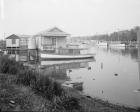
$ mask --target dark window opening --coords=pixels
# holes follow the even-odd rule
[[[16,44],[16,39],[12,39],[12,44]]]

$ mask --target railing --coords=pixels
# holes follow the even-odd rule
[[[56,46],[54,45],[43,45],[43,50],[55,50],[56,48]]]
[[[80,50],[78,49],[70,49],[64,48],[61,48],[57,49],[58,53],[57,51],[58,54],[67,55],[75,55],[80,54]]]
[[[28,49],[28,45],[20,45],[20,50],[23,50]]]
[[[73,55],[80,54],[80,49],[68,48],[56,48],[56,46],[54,45],[43,45],[43,51],[51,54],[53,53],[54,54],[69,55]]]

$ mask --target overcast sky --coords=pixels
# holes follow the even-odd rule
[[[0,5],[0,38],[3,38],[5,32],[5,36],[15,33],[18,34],[35,34],[43,30],[56,26],[68,33],[72,34],[73,36],[82,35],[90,35],[108,33],[125,29],[130,29],[134,27],[135,26],[140,26],[140,0],[1,0]]]

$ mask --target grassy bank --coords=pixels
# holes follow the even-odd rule
[[[1,62],[0,69],[1,74],[0,89],[2,94],[1,95],[1,101],[0,108],[3,110],[8,110],[13,108],[8,107],[15,104],[16,103],[21,106],[13,106],[15,108],[12,109],[15,109],[20,107],[24,107],[26,108],[21,108],[19,109],[35,110],[31,105],[34,105],[34,101],[30,100],[33,96],[37,96],[42,97],[43,100],[44,98],[44,104],[41,103],[43,101],[40,101],[40,103],[45,106],[39,108],[44,110],[44,109],[48,111],[48,112],[55,111],[59,111],[63,112],[68,111],[81,111],[81,106],[79,105],[79,101],[78,99],[68,95],[65,91],[61,86],[60,84],[54,81],[49,78],[44,76],[37,72],[32,70],[29,68],[25,68],[22,63],[20,63],[8,58],[7,56],[0,58],[0,64]],[[29,95],[31,93],[33,93],[33,95],[30,99]],[[21,103],[20,103],[17,101],[16,100],[20,98]],[[7,93],[7,97],[3,97],[5,93],[6,95]],[[39,107],[40,104],[38,104],[38,105],[34,107]],[[25,92],[21,90],[26,90],[26,92]],[[19,95],[18,97],[18,94],[22,94],[21,96]],[[14,104],[11,104],[11,102],[14,103]],[[10,105],[9,106],[8,106],[6,104]],[[36,98],[37,97],[33,98],[36,99]],[[4,90],[4,94],[3,92]]]
[[[51,79],[47,76],[47,77],[41,74],[36,71],[34,71],[27,67],[25,68],[22,63],[20,63],[8,58],[7,56],[0,58],[0,88],[0,109],[3,111],[14,111],[12,110],[19,111],[36,111],[57,112],[138,112],[137,110],[126,107],[111,104],[111,103],[107,102],[94,98],[90,98],[89,96],[85,96],[81,95],[78,91],[72,88],[64,87],[63,87],[57,82]]]

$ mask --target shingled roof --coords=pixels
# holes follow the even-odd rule
[[[63,31],[56,27],[53,27],[53,28],[43,31],[33,36],[68,36],[71,35]]]
[[[18,36],[14,34],[13,34],[9,36],[5,39],[20,39],[19,36]]]
[[[28,35],[23,35],[17,34],[13,34],[9,36],[5,39],[17,39],[24,38],[28,38],[32,36]]]

